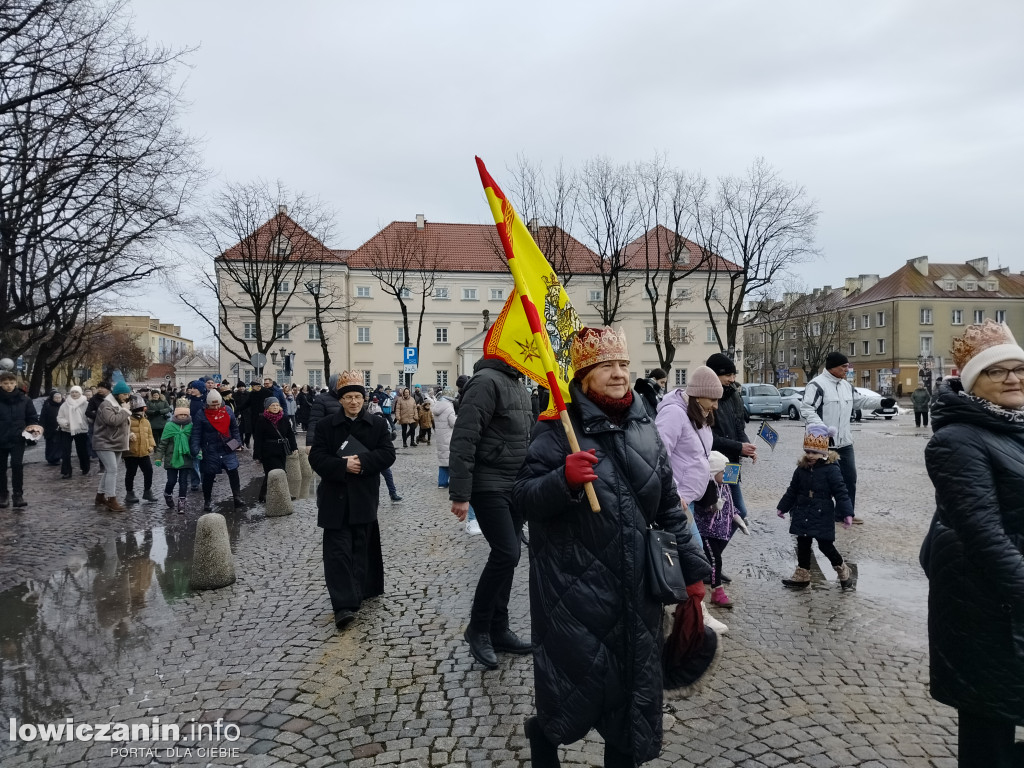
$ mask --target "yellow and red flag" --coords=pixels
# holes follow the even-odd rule
[[[542,419],[558,419],[569,399],[568,384],[573,375],[569,352],[570,344],[581,323],[553,269],[506,197],[487,171],[481,158],[475,160],[515,284],[515,289],[506,302],[501,313],[488,332],[484,345],[484,357],[500,359],[550,391],[551,395],[548,409],[540,415]]]

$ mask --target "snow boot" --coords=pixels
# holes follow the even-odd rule
[[[783,586],[802,589],[808,586],[810,582],[810,570],[797,567],[792,576],[788,579],[782,579]]]
[[[720,607],[729,609],[733,609],[733,603],[726,594],[723,587],[719,586],[712,589],[711,601]]]
[[[845,589],[849,587],[852,579],[852,573],[850,567],[844,562],[839,565],[833,567],[836,571],[842,588]]]

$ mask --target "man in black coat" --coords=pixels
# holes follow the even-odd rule
[[[363,599],[382,593],[382,574],[369,573],[370,562],[382,568],[378,533],[375,550],[371,554],[371,533],[376,527],[381,472],[395,462],[396,455],[387,422],[365,410],[366,398],[361,371],[349,371],[341,375],[336,393],[342,408],[318,422],[309,458],[311,466],[322,477],[317,492],[318,524],[323,530],[323,555],[325,579],[338,629],[344,629],[353,621]]]
[[[239,381],[234,391],[233,398],[233,409],[239,422],[240,429],[242,434],[242,441],[245,446],[249,447],[254,429],[255,422],[250,412],[250,400],[249,393],[244,382]]]
[[[517,371],[500,360],[479,359],[474,367],[474,376],[469,379],[461,393],[458,414],[451,440],[449,465],[451,510],[460,522],[465,521],[471,501],[481,530],[491,548],[488,560],[479,579],[465,636],[475,659],[488,668],[498,667],[496,651],[521,654],[531,652],[531,643],[520,639],[509,627],[508,606],[514,573],[520,557],[523,514],[510,505],[512,487],[525,458],[533,423],[530,399]]]
[[[7,468],[9,460],[11,469],[11,487],[14,507],[23,507],[27,505],[23,497],[23,458],[25,445],[22,433],[28,431],[38,436],[43,432],[33,403],[26,393],[17,387],[17,377],[9,371],[4,371],[0,376],[0,508],[6,508],[8,504]]]
[[[720,400],[712,427],[713,437],[712,449],[725,455],[730,463],[740,463],[741,457],[748,457],[755,463],[757,459],[757,448],[749,439],[745,431],[744,407],[739,386],[735,383],[737,371],[734,361],[725,354],[715,353],[708,358],[706,364],[718,377],[723,387],[723,394]],[[731,486],[732,499],[742,518],[747,518],[747,511],[742,495],[740,481]]]

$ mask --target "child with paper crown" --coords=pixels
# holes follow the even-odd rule
[[[708,456],[710,477],[706,492],[703,497],[694,502],[694,518],[703,542],[705,553],[712,566],[711,587],[711,601],[720,607],[731,609],[734,605],[724,591],[722,575],[722,555],[733,533],[736,518],[741,520],[734,503],[729,485],[724,483],[724,472],[729,458],[717,451],[711,451]]]
[[[853,508],[838,464],[839,455],[829,447],[829,439],[837,434],[835,428],[819,423],[807,425],[803,446],[804,455],[800,458],[788,489],[778,504],[777,515],[783,519],[788,511],[791,515],[790,533],[797,536],[797,550],[798,564],[792,578],[782,580],[786,587],[805,588],[810,582],[811,539],[816,539],[819,549],[829,560],[836,571],[842,587],[848,587],[851,577],[851,570],[835,547],[835,522],[840,520],[846,529],[852,524]]]

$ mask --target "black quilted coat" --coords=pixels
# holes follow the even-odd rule
[[[659,755],[662,737],[661,605],[649,598],[645,568],[645,528],[654,520],[676,535],[687,584],[697,583],[710,573],[710,567],[691,535],[680,505],[666,451],[640,398],[635,396],[626,421],[618,428],[572,383],[570,413],[582,450],[596,448],[598,480],[594,484],[602,510],[594,514],[582,493],[573,494],[564,477],[564,463],[570,449],[560,422],[540,421],[513,491],[513,500],[530,522],[530,594],[536,699],[539,722],[552,743],[573,743],[595,727],[607,741],[642,763]]]
[[[828,458],[809,459],[806,455],[799,460],[789,487],[777,506],[778,510],[789,513],[791,518],[790,534],[831,541],[835,540],[835,522],[853,515],[853,508],[838,464],[839,458],[836,452],[830,451]]]
[[[730,462],[739,463],[741,456],[742,444],[750,442],[745,431],[745,413],[739,386],[735,384],[725,386],[722,397],[719,401],[718,409],[715,414],[715,422],[712,426],[713,440],[712,449],[721,453],[727,457]]]
[[[929,580],[929,630],[931,695],[940,702],[977,715],[1024,724],[1024,491],[1024,412],[1014,421],[960,394],[960,379],[944,380],[932,408],[934,434],[925,452],[927,470],[935,488],[937,512],[921,552],[921,563]]]

